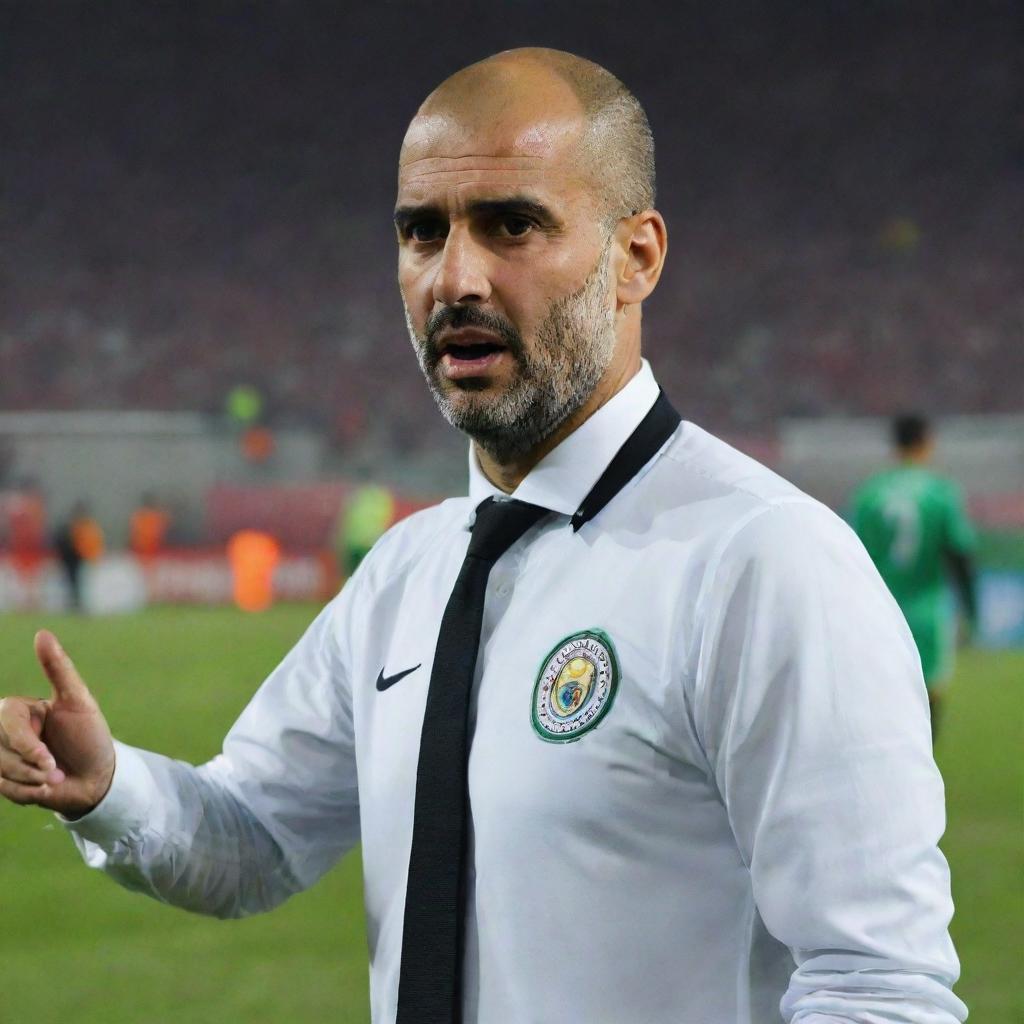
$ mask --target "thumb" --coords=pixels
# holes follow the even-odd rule
[[[36,655],[52,686],[54,701],[69,710],[92,711],[99,709],[95,701],[71,660],[54,635],[46,630],[41,630],[35,635],[34,646]]]

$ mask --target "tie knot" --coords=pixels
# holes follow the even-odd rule
[[[497,500],[492,497],[485,500],[478,506],[467,556],[494,562],[532,526],[548,513],[548,509],[513,499],[507,500]]]

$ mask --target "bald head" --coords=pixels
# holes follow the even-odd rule
[[[567,52],[542,48],[524,48],[502,52],[458,71],[434,90],[420,107],[403,144],[402,162],[414,157],[425,139],[458,125],[470,134],[475,126],[507,128],[510,150],[530,151],[531,144],[540,147],[555,134],[571,141],[581,175],[587,179],[603,216],[610,221],[653,207],[655,199],[654,146],[649,124],[642,106],[621,81],[601,66]],[[536,138],[531,138],[532,127],[536,126]]]

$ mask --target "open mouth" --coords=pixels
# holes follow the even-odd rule
[[[488,380],[501,369],[512,355],[509,346],[499,334],[486,329],[478,329],[471,327],[463,327],[454,330],[445,329],[436,340],[439,353],[439,372],[450,381],[468,381],[478,382],[482,379]],[[466,386],[478,387],[478,383]]]
[[[443,354],[457,361],[472,361],[481,360],[505,350],[505,346],[498,343],[481,341],[477,342],[460,344],[450,343],[446,344],[443,349]]]

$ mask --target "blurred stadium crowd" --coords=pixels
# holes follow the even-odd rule
[[[260,389],[271,421],[316,427],[341,448],[357,446],[369,429],[404,451],[429,450],[447,430],[430,405],[408,349],[394,275],[390,214],[398,143],[419,91],[412,40],[393,40],[394,61],[410,71],[401,84],[383,72],[380,47],[357,45],[368,34],[387,32],[368,16],[301,7],[255,6],[247,18],[226,17],[237,5],[213,4],[192,10],[121,5],[120,18],[90,19],[86,5],[51,5],[49,33],[30,32],[33,4],[3,8],[0,114],[6,140],[0,217],[0,408],[219,410],[229,389],[242,381]],[[804,14],[796,41],[791,18],[754,7],[715,44],[715,15],[705,12],[700,39],[681,24],[678,37],[654,43],[647,62],[625,53],[620,71],[649,107],[658,146],[661,202],[669,220],[671,248],[667,274],[648,311],[647,350],[662,380],[686,416],[714,430],[765,433],[784,415],[885,414],[910,406],[945,413],[1014,411],[1020,408],[1024,197],[1020,111],[1013,108],[1012,42],[985,10],[928,22],[880,4],[844,26],[841,5],[825,4],[833,20]],[[481,54],[498,25],[493,11],[479,26]]]

